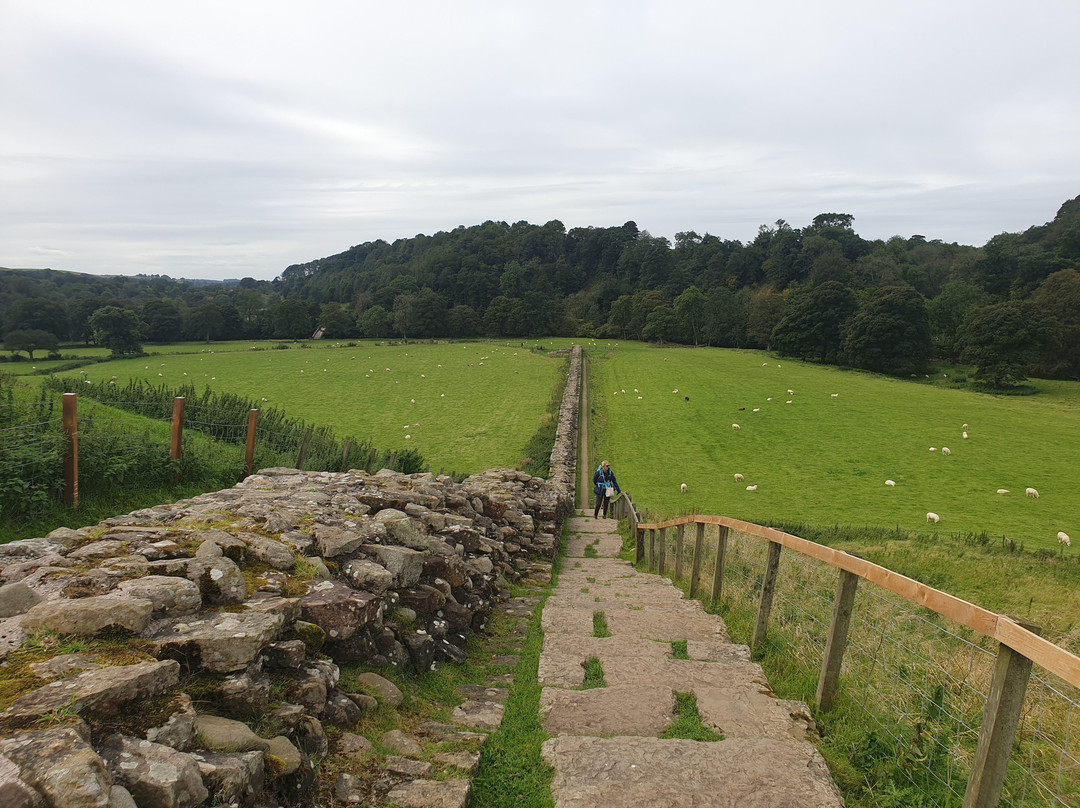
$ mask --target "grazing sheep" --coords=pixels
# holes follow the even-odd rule
[[[968,438],[968,434],[965,430],[962,434],[963,439],[967,440]]]
[[[1025,492],[1026,496],[1034,498],[1039,498],[1039,492],[1034,488],[1028,487]]]
[[[788,389],[787,392],[789,396],[793,396],[794,395],[794,391],[792,389]]]
[[[735,431],[739,431],[741,428],[739,424],[733,422],[732,426],[732,430]]]
[[[943,455],[951,455],[951,450],[947,447],[942,447],[941,451]]]
[[[1071,546],[1071,541],[1069,536],[1063,531],[1059,531],[1057,535],[1058,540],[1060,544],[1067,546]]]
[[[885,485],[891,487],[895,487],[896,485],[895,481],[891,480],[892,479],[888,479],[885,481]]]
[[[929,452],[936,452],[938,448],[934,447],[929,447]]]
[[[931,522],[936,524],[940,521],[940,517],[935,513],[929,511],[926,515],[927,522]]]
[[[834,393],[830,395],[832,399],[837,399],[838,397],[838,393]]]
[[[966,423],[965,422],[962,426],[962,430],[967,430],[969,427],[970,426]]]
[[[739,482],[743,482],[744,480],[744,476],[740,473],[735,473],[734,476],[735,481]]]
[[[1006,494],[1010,493],[1009,489],[1005,489],[1001,488],[997,490],[996,494]]]
[[[680,487],[681,488],[681,492],[685,494],[687,491],[687,486],[684,482]]]
[[[748,491],[757,491],[759,485],[755,484],[746,487],[747,492]]]
[[[760,412],[760,408],[754,408],[752,411],[756,413],[756,412]]]

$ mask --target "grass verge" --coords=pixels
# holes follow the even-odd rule
[[[723,740],[724,736],[703,724],[697,706],[696,696],[692,692],[684,693],[676,692],[676,716],[673,721],[658,737],[662,739],[683,739],[707,742],[713,742]]]

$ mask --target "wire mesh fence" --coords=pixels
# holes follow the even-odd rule
[[[823,734],[822,750],[841,779],[861,780],[859,804],[962,807],[998,655],[997,642],[867,580],[859,580],[840,676],[839,694],[830,713],[815,713]],[[1080,690],[1035,665],[1028,684],[1000,803],[1004,806],[1080,806]],[[766,640],[754,651],[783,695],[813,703],[833,613],[840,571],[830,565],[787,549],[780,556]],[[726,532],[721,579],[715,580],[721,528],[705,524],[696,565],[696,525],[688,524],[681,539],[674,527],[645,539],[644,567],[660,570],[723,615],[735,640],[749,643],[766,574],[769,541],[733,529]],[[853,778],[841,771],[851,768],[859,773]]]

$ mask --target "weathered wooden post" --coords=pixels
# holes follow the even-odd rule
[[[720,526],[719,530],[711,596],[711,601],[714,603],[718,601],[722,594],[722,589],[724,569],[726,558],[726,552],[729,529],[727,526]]]
[[[349,453],[351,449],[352,443],[351,439],[346,439],[343,444],[341,465],[343,471],[347,470],[347,465]]]
[[[841,569],[834,604],[834,610],[826,642],[816,697],[817,707],[823,712],[828,712],[832,707],[839,679],[859,577],[853,573]]]
[[[170,458],[174,463],[174,483],[179,482],[179,461],[182,456],[182,440],[186,401],[185,397],[174,397],[171,427]]]
[[[635,524],[634,529],[636,539],[635,550],[635,564],[639,563],[645,556],[645,531]]]
[[[258,411],[257,409],[250,409],[248,415],[247,435],[245,453],[245,465],[244,478],[250,476],[253,472],[253,467]]]
[[[302,469],[303,463],[310,444],[314,428],[308,427],[303,436],[299,450],[296,465],[296,469]]]
[[[649,572],[653,572],[655,567],[656,545],[656,530],[650,527],[649,532],[648,559],[649,563]]]
[[[658,572],[660,575],[664,575],[666,571],[666,528],[659,528],[659,557]]]
[[[674,580],[677,582],[682,580],[683,553],[684,543],[684,524],[679,524],[676,529],[675,546],[675,565]]]
[[[993,808],[999,803],[1033,661],[1008,646],[1000,645],[989,691],[985,705],[974,758],[964,798],[963,808]],[[1041,628],[1013,618],[1008,618],[1036,634],[1041,634]]]
[[[777,579],[781,548],[780,543],[770,542],[765,572],[763,579],[758,609],[750,647],[755,647],[765,638]]]
[[[689,593],[691,598],[695,597],[698,587],[698,579],[700,575],[701,557],[702,557],[705,525],[699,521],[696,525],[696,535],[692,567],[690,587]]]
[[[62,425],[67,438],[67,449],[64,456],[63,466],[64,482],[64,503],[70,506],[77,506],[79,498],[78,479],[78,430],[77,397],[76,393],[64,393],[62,400]]]

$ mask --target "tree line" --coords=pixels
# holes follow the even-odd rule
[[[200,285],[157,276],[104,279],[51,271],[0,270],[0,320],[9,350],[43,349],[25,333],[34,330],[61,340],[112,341],[121,353],[139,350],[143,341],[306,338],[320,327],[328,338],[433,338],[574,336],[773,350],[783,355],[901,375],[924,372],[934,360],[974,364],[980,381],[1003,387],[1033,375],[1080,379],[1080,197],[1065,201],[1052,221],[1017,233],[1001,233],[979,248],[913,236],[868,241],[856,233],[852,214],[823,213],[799,229],[782,220],[763,226],[749,243],[686,230],[669,239],[650,235],[631,221],[620,226],[566,228],[558,219],[543,224],[493,222],[394,241],[366,241],[339,254],[288,267],[273,282],[246,278],[232,284]]]

